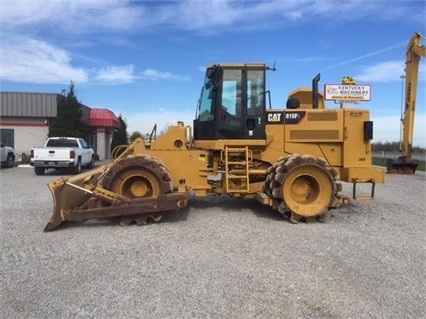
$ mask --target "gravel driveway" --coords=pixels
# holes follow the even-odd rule
[[[44,234],[43,229],[52,212],[52,201],[46,183],[59,177],[55,175],[35,176],[32,168],[19,167],[0,171],[1,203],[0,318],[277,318],[425,318],[425,275],[426,265],[425,238],[426,176],[420,172],[413,176],[387,175],[387,183],[376,186],[376,197],[374,201],[356,202],[332,212],[333,216],[327,223],[293,225],[281,218],[279,214],[251,200],[242,201],[223,197],[193,200],[187,209],[164,216],[162,223],[145,226],[120,227],[114,221],[90,221],[82,223],[69,223],[55,231]],[[346,195],[351,196],[351,184],[344,184]]]

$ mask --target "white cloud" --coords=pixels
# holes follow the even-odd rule
[[[360,81],[367,82],[391,82],[400,81],[400,76],[405,74],[405,64],[402,60],[398,61],[393,60],[389,61],[381,62],[377,64],[366,67],[358,74],[354,76],[355,79]],[[421,64],[419,67],[419,81],[424,81],[426,78],[426,65]]]
[[[2,33],[0,35],[2,39],[2,48],[0,51],[0,79],[6,81],[42,84],[65,84],[71,81],[77,84],[86,83],[90,81],[89,75],[96,74],[94,79],[100,83],[117,85],[122,84],[131,83],[139,79],[148,80],[165,80],[188,81],[190,77],[183,75],[175,74],[168,72],[162,72],[152,69],[148,69],[142,72],[140,76],[135,75],[134,66],[132,65],[104,67],[97,71],[93,70],[89,71],[83,68],[73,66],[71,54],[67,51],[57,47],[44,41],[33,38],[21,36],[12,36]]]
[[[186,81],[190,80],[188,76],[179,75],[177,74],[173,74],[169,72],[161,72],[154,69],[145,69],[141,74],[141,78],[147,80],[171,80]]]
[[[128,65],[126,66],[115,66],[106,68],[102,68],[99,72],[96,78],[98,80],[104,82],[113,84],[117,84],[132,83],[136,78],[133,73],[134,67],[133,65]]]
[[[218,32],[223,31],[223,27],[246,28],[261,26],[266,28],[278,24],[284,25],[293,21],[304,21],[311,18],[337,19],[346,20],[375,15],[375,19],[406,18],[407,7],[404,1],[393,2],[390,8],[387,2],[366,0],[328,1],[306,0],[289,0],[251,1],[217,0],[151,1],[87,0],[65,0],[57,1],[35,0],[6,0],[7,5],[2,6],[0,27],[4,30],[9,30],[30,27],[42,28],[47,27],[54,27],[58,30],[81,36],[85,34],[129,32],[145,32],[164,26],[200,32]],[[255,16],[256,23],[252,23]]]
[[[367,53],[360,56],[355,57],[348,60],[343,61],[333,65],[329,66],[324,69],[330,69],[338,67],[352,63],[358,61],[387,52],[396,49],[406,46],[406,42],[402,42],[395,45],[390,46],[382,49]]]
[[[17,29],[31,27],[41,28],[54,26],[58,30],[65,31],[71,34],[90,34],[99,32],[124,31],[131,31],[136,24],[140,24],[141,16],[145,11],[143,7],[140,8],[129,5],[128,1],[108,0],[93,0],[89,1],[83,0],[65,0],[57,1],[35,0],[17,0],[13,1],[9,0],[6,5],[2,6],[1,20],[0,25],[4,30]]]
[[[0,59],[1,63],[0,70],[0,78],[3,80],[32,83],[53,83],[57,84],[68,83],[72,81],[76,83],[84,83],[88,81],[88,72],[82,68],[73,67],[71,63],[72,59],[69,53],[46,42],[26,37],[13,36],[7,36],[1,33],[2,41],[2,48],[0,51]]]
[[[354,78],[360,81],[367,82],[388,82],[399,81],[400,75],[404,74],[404,62],[400,61],[385,61],[387,62],[382,62],[372,66],[365,68],[361,73],[357,74]]]
[[[230,25],[240,18],[239,9],[232,6],[232,2],[228,1],[213,0],[211,1],[187,0],[181,2],[177,7],[172,9],[171,12],[173,12],[172,18],[177,25],[186,29],[199,30],[210,26],[210,28],[219,26]]]
[[[36,24],[46,22],[53,17],[55,17],[55,14],[59,12],[61,6],[60,2],[52,1],[13,1],[9,0],[4,2],[2,6],[2,25],[11,28],[15,28],[19,26],[35,25]]]
[[[164,79],[168,79],[171,77],[171,73],[167,72],[160,72],[156,70],[152,69],[147,69],[141,73],[142,78],[144,79],[155,80]]]

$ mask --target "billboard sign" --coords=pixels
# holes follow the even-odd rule
[[[331,100],[343,102],[367,101],[371,101],[371,85],[356,85],[334,84],[326,84],[324,87],[325,96],[325,100]]]

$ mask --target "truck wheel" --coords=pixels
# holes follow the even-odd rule
[[[95,166],[95,158],[93,155],[92,158],[90,162],[87,166],[88,168],[93,169]]]
[[[15,158],[13,154],[8,154],[6,162],[6,166],[9,167],[13,167],[15,162]]]
[[[38,175],[44,175],[45,171],[45,168],[41,167],[34,167],[35,174]]]
[[[76,165],[73,170],[74,174],[78,174],[81,173],[82,168],[81,164],[81,160],[79,159]]]

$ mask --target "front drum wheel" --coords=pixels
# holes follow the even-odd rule
[[[158,180],[158,179],[154,174],[147,170],[139,167],[131,168],[120,174],[109,187],[110,190],[116,193],[124,196],[130,199],[148,197],[158,197],[162,192],[161,185]]]
[[[103,186],[107,189],[130,199],[150,197],[155,198],[163,194],[170,193],[173,191],[173,187],[170,174],[162,163],[158,160],[149,156],[144,155],[121,159],[113,165],[102,181]]]

